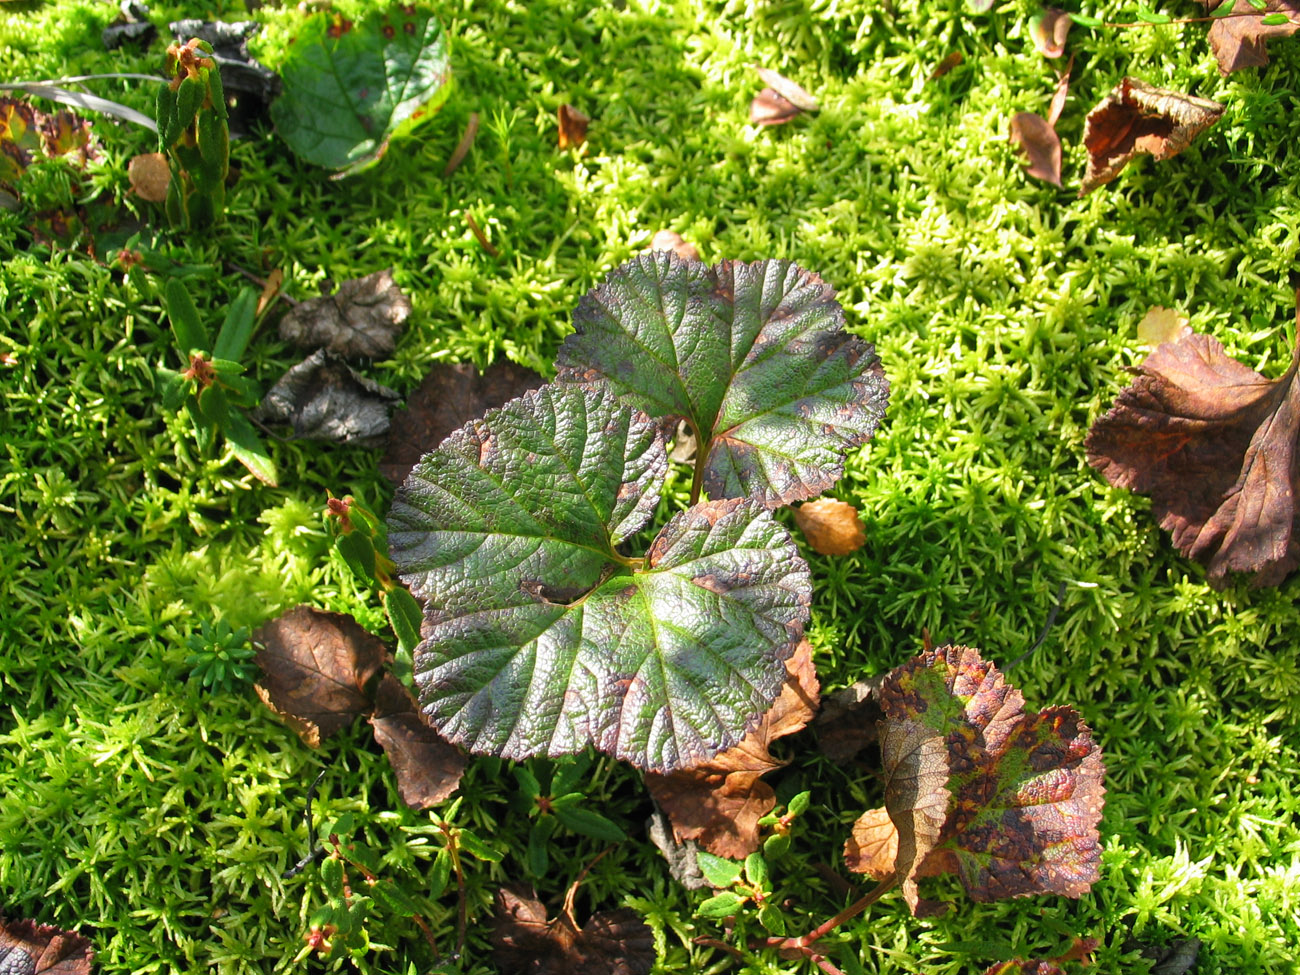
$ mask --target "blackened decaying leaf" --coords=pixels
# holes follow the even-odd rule
[[[4,975],[90,975],[94,952],[90,940],[76,933],[64,931],[54,926],[38,924],[29,920],[7,920],[0,915],[0,972]]]
[[[457,789],[466,764],[465,754],[440,736],[424,722],[410,693],[392,673],[385,673],[375,693],[375,709],[370,718],[375,738],[384,750],[396,775],[399,793],[407,805],[416,810],[427,809],[447,799]]]
[[[279,331],[281,338],[300,347],[314,349],[323,348],[348,358],[378,358],[390,355],[394,350],[396,338],[410,314],[412,306],[409,299],[394,282],[390,268],[360,278],[344,281],[335,293],[301,302],[291,309],[280,322]]]
[[[141,154],[132,158],[128,165],[128,175],[133,191],[143,199],[152,202],[161,202],[165,201],[171,176],[169,164],[163,153],[154,152]]]
[[[287,371],[266,395],[252,415],[262,423],[291,423],[296,438],[332,441],[346,444],[369,445],[377,444],[390,427],[389,410],[400,397],[396,392],[356,373],[341,357],[322,349]]]
[[[819,112],[819,104],[803,87],[771,69],[757,66],[753,66],[764,83],[772,90],[799,110],[803,112]]]
[[[561,150],[579,146],[585,142],[590,121],[589,117],[569,104],[562,104],[557,110],[558,134],[558,145]]]
[[[1043,56],[1052,59],[1059,58],[1064,54],[1065,42],[1073,22],[1068,13],[1061,9],[1053,7],[1045,9],[1032,23],[1032,30],[1035,46]]]
[[[211,45],[219,70],[228,110],[228,121],[232,137],[241,138],[248,134],[253,124],[268,117],[270,104],[280,95],[281,85],[279,76],[251,57],[246,44],[261,29],[261,25],[251,21],[226,23],[187,19],[169,23],[169,29],[179,42],[184,42],[196,37]]]
[[[430,369],[415,392],[408,397],[405,407],[394,414],[386,452],[380,464],[380,472],[395,484],[400,484],[423,455],[437,447],[448,434],[486,412],[544,383],[543,377],[528,368],[499,359],[481,373],[471,364],[436,363]]]
[[[1029,162],[1026,171],[1029,175],[1061,188],[1062,147],[1059,139],[1051,123],[1035,113],[1021,112],[1013,116],[1009,124],[1009,140],[1011,144],[1023,150]]]
[[[886,675],[882,674],[874,678],[855,683],[823,698],[820,711],[814,725],[820,751],[832,761],[841,764],[854,760],[861,750],[875,744],[878,740],[877,722],[884,716],[879,703],[879,691]]]
[[[861,548],[865,541],[865,532],[857,511],[853,506],[841,501],[827,498],[806,502],[792,510],[794,520],[812,548],[822,555],[842,556]]]
[[[740,859],[759,848],[758,820],[775,806],[775,793],[760,777],[786,764],[773,758],[768,748],[775,739],[800,731],[812,718],[818,705],[819,691],[810,644],[804,639],[786,664],[789,677],[777,700],[755,728],[740,743],[700,765],[666,775],[652,773],[646,775],[647,788],[670,819],[676,838],[694,840],[714,855]]]
[[[689,260],[699,260],[699,254],[697,248],[675,231],[665,229],[657,232],[651,240],[650,251],[672,251],[682,258]]]
[[[1185,975],[1195,969],[1201,943],[1198,938],[1174,939],[1166,944],[1156,945],[1145,945],[1133,939],[1129,939],[1123,946],[1123,950],[1140,950],[1143,957],[1152,961],[1149,975]]]
[[[1224,75],[1245,67],[1263,67],[1269,63],[1265,42],[1271,39],[1288,37],[1300,30],[1300,2],[1296,0],[1268,0],[1262,10],[1257,8],[1248,0],[1237,0],[1230,16],[1216,19],[1209,29],[1208,38],[1217,60],[1220,72]],[[1289,19],[1287,23],[1266,25],[1262,22],[1266,16],[1279,13],[1288,15]],[[1223,0],[1201,0],[1210,9],[1217,8]]]
[[[653,813],[646,822],[647,836],[663,855],[668,865],[670,876],[689,890],[706,889],[709,885],[698,865],[699,845],[692,840],[678,840],[673,834],[671,822],[661,808],[655,805]]]
[[[136,44],[143,48],[152,43],[157,34],[157,29],[149,19],[149,7],[139,0],[124,0],[119,6],[120,16],[102,31],[101,40],[107,50],[113,50],[125,43]]]
[[[1118,86],[1089,113],[1085,122],[1083,141],[1088,153],[1087,169],[1079,190],[1080,197],[1115,179],[1126,165],[1139,154],[1149,154],[1157,161],[1167,160],[1186,149],[1203,131],[1218,121],[1224,111],[1224,106],[1212,101],[1152,86],[1134,78],[1124,78]]]
[[[289,722],[312,747],[372,709],[369,686],[383,666],[387,650],[381,640],[362,628],[352,617],[300,606],[260,627],[253,636],[260,648],[255,659],[265,674],[257,686],[260,698],[278,714],[295,719]]]
[[[1211,584],[1224,585],[1230,572],[1251,573],[1254,586],[1277,586],[1300,562],[1300,533],[1296,525],[1297,439],[1300,434],[1300,385],[1296,381],[1300,347],[1293,351],[1291,365],[1280,379],[1272,382],[1229,357],[1217,339],[1198,333],[1159,346],[1144,360],[1132,385],[1121,392],[1111,410],[1094,424],[1085,441],[1088,462],[1112,484],[1151,496],[1154,515],[1182,554],[1206,564]]]
[[[558,918],[548,921],[545,908],[532,890],[517,886],[506,886],[497,892],[493,936],[493,961],[504,975],[648,975],[655,963],[654,934],[634,910],[624,908],[594,914],[580,930],[567,907]]]
[[[1020,693],[1005,683],[999,671],[971,648],[950,646],[925,652],[890,673],[882,687],[882,750],[887,756],[886,811],[899,833],[896,867],[913,913],[934,914],[939,905],[919,900],[910,878],[956,873],[973,900],[982,901],[1040,893],[1080,897],[1097,880],[1100,848],[1097,830],[1104,794],[1102,757],[1089,731],[1072,708],[1053,707],[1037,713],[1025,713]],[[888,852],[888,829],[877,811],[861,820],[865,832],[849,856],[879,875],[883,867],[878,858]],[[936,837],[934,828],[940,798],[936,770],[947,764],[947,814]],[[910,796],[916,796],[917,808],[907,809]]]

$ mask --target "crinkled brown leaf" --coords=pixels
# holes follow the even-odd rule
[[[406,805],[418,810],[426,809],[445,800],[457,789],[466,764],[465,754],[440,736],[424,722],[410,693],[395,676],[386,672],[375,694],[375,709],[370,719],[376,739],[383,748],[396,775],[399,793]]]
[[[579,146],[585,142],[590,121],[589,117],[569,104],[562,104],[557,110],[558,134],[558,145],[561,150]]]
[[[1138,324],[1137,331],[1138,342],[1149,348],[1153,349],[1164,343],[1176,341],[1191,332],[1186,317],[1174,309],[1165,308],[1161,306],[1153,306]]]
[[[1300,433],[1300,386],[1296,382],[1300,347],[1293,351],[1291,364],[1282,378],[1272,382],[1229,357],[1216,339],[1202,334],[1191,334],[1160,346],[1144,360],[1132,385],[1121,392],[1112,409],[1095,423],[1084,442],[1088,460],[1111,484],[1151,496],[1154,515],[1182,554],[1206,564],[1211,584],[1223,585],[1229,572],[1251,573],[1253,586],[1275,586],[1300,563],[1300,534],[1296,526],[1297,438]]]
[[[948,646],[925,653],[894,671],[881,693],[888,721],[901,712],[946,737],[951,771],[948,787],[952,795],[950,813],[936,845],[920,866],[918,877],[956,872],[972,899],[980,901],[1042,893],[1079,897],[1098,879],[1100,844],[1097,830],[1104,798],[1102,755],[1089,730],[1072,708],[1057,706],[1036,713],[1024,711],[1021,693],[1005,684],[1000,672],[972,648]]]
[[[390,268],[360,278],[344,281],[334,294],[300,302],[288,312],[280,322],[279,331],[281,338],[303,348],[318,349],[323,348],[347,358],[382,358],[393,353],[396,338],[411,312],[411,301],[394,282]]]
[[[648,975],[655,963],[654,934],[634,910],[625,908],[594,914],[580,930],[567,905],[559,918],[548,920],[545,909],[532,890],[517,886],[506,886],[497,891],[493,936],[493,961],[504,975]]]
[[[7,920],[0,916],[0,974],[5,975],[89,975],[94,957],[91,941],[76,933],[24,919]]]
[[[295,728],[312,747],[372,709],[368,687],[382,667],[386,653],[384,643],[364,629],[350,616],[299,606],[257,629],[253,639],[260,647],[255,659],[265,674],[258,686],[259,695],[278,713],[293,716]]]
[[[1218,121],[1224,111],[1224,106],[1209,100],[1155,87],[1127,76],[1108,96],[1089,113],[1085,122],[1083,141],[1088,153],[1087,169],[1079,191],[1081,197],[1100,186],[1113,181],[1132,159],[1141,154],[1149,154],[1157,161],[1167,160],[1186,149],[1203,131]]]
[[[802,114],[802,110],[772,88],[768,87],[761,90],[750,103],[749,123],[769,126],[783,124]]]
[[[920,866],[938,841],[947,816],[950,794],[947,787],[950,771],[946,745],[942,736],[911,716],[895,714],[880,724],[882,762],[885,775],[885,817],[880,817],[880,810],[870,811],[857,821],[844,851],[849,868],[882,879],[891,874],[898,875],[906,902],[914,915],[938,913],[928,902],[921,902],[916,877]],[[887,712],[898,710],[890,698],[885,697]],[[894,692],[888,680],[881,690],[887,696]],[[889,838],[891,827],[895,835]]]
[[[474,419],[531,389],[539,388],[546,381],[533,370],[500,359],[481,374],[472,364],[433,364],[417,390],[408,397],[405,408],[394,413],[385,456],[380,464],[380,471],[392,482],[400,484],[422,456],[439,445],[448,434]]]
[[[775,806],[775,793],[760,777],[786,764],[773,758],[768,748],[775,739],[800,731],[813,717],[819,702],[819,688],[809,642],[804,639],[786,662],[788,679],[774,705],[740,743],[697,766],[668,774],[648,773],[645,778],[649,791],[670,819],[676,838],[694,840],[714,855],[736,859],[754,852],[759,847],[758,820]]]
[[[1247,0],[1237,0],[1231,15],[1215,20],[1209,29],[1208,38],[1217,60],[1220,72],[1225,75],[1242,68],[1266,66],[1269,62],[1265,43],[1271,39],[1288,37],[1300,30],[1300,0],[1267,0],[1264,10],[1258,10]],[[1266,16],[1279,13],[1287,14],[1290,19],[1285,24],[1266,25],[1262,22]],[[1217,8],[1223,0],[1201,0],[1210,9]]]
[[[1064,54],[1065,42],[1073,22],[1067,12],[1058,8],[1052,7],[1046,9],[1031,22],[1033,37],[1036,49],[1045,57],[1052,59],[1059,58]]]
[[[650,251],[673,251],[680,257],[687,260],[699,260],[699,254],[697,248],[674,230],[664,229],[655,233],[650,244]]]
[[[171,176],[169,164],[163,153],[154,152],[141,154],[132,158],[128,165],[128,175],[133,191],[142,198],[150,202],[161,202],[165,201]]]
[[[813,549],[823,555],[839,556],[848,554],[862,547],[865,542],[865,532],[857,511],[853,506],[835,499],[820,499],[805,503],[793,509],[794,520]]]
[[[1035,113],[1021,112],[1013,116],[1009,125],[1009,142],[1023,151],[1029,162],[1025,170],[1031,176],[1048,182],[1058,187],[1062,186],[1061,177],[1062,153],[1061,143],[1051,123]]]
[[[803,87],[771,69],[757,66],[753,66],[764,84],[798,109],[805,112],[819,112],[819,103]]]
[[[400,397],[396,392],[357,373],[337,354],[321,348],[285,373],[266,395],[252,415],[262,423],[286,423],[292,425],[295,438],[323,440],[349,444],[370,445],[377,444],[389,428],[389,409]]]
[[[928,76],[929,80],[936,80],[943,77],[959,66],[964,62],[964,54],[960,51],[953,51],[943,58],[935,67]]]
[[[857,682],[822,699],[821,706],[815,725],[819,747],[823,754],[832,761],[841,764],[853,760],[862,749],[878,742],[878,722],[883,716],[879,701],[880,687],[886,675],[882,674],[874,678]]]

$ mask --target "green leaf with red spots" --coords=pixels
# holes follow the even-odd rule
[[[671,770],[705,760],[740,740],[781,691],[786,661],[798,643],[808,614],[809,573],[787,531],[762,507],[741,499],[700,504],[670,519],[640,559],[621,553],[622,543],[646,525],[656,505],[668,462],[659,428],[646,415],[621,405],[606,386],[550,385],[527,393],[454,432],[419,462],[398,493],[388,520],[391,551],[403,579],[425,603],[424,639],[414,654],[420,706],[440,733],[471,751],[513,758],[574,753],[590,745],[647,770]]]
[[[1100,848],[1097,826],[1102,813],[1104,768],[1101,753],[1078,714],[1066,706],[1025,713],[1021,692],[1006,684],[1000,672],[971,648],[948,646],[923,653],[890,674],[881,688],[881,737],[886,746],[887,813],[899,832],[898,851],[929,848],[922,857],[900,855],[895,866],[902,879],[956,873],[973,899],[981,901],[1043,893],[1080,897],[1097,880]],[[947,754],[947,790],[951,796],[941,829],[933,836],[933,814],[920,817],[906,809],[912,792],[935,809],[933,781],[928,788],[891,791],[896,768],[909,773],[913,766],[934,768],[934,742],[942,742]],[[871,842],[885,849],[881,818],[875,810],[859,820],[859,828],[875,827]],[[937,905],[916,901],[914,892],[907,898],[915,913],[932,913]],[[890,737],[900,739],[892,754],[917,757],[891,761]],[[881,873],[876,857],[864,872]]]
[[[576,333],[565,340],[557,359],[558,381],[582,383],[605,379],[628,404],[654,417],[681,416],[693,427],[705,465],[699,468],[700,485],[710,498],[748,497],[771,508],[818,495],[842,476],[845,451],[866,443],[882,418],[888,399],[888,383],[872,345],[845,333],[843,312],[832,289],[816,275],[788,261],[725,262],[710,266],[663,251],[644,254],[615,269],[579,303],[575,316]]]
[[[326,9],[310,17],[292,40],[280,69],[284,92],[270,108],[275,127],[296,154],[308,162],[338,171],[337,176],[351,175],[377,162],[384,155],[392,138],[404,134],[440,108],[448,93],[451,70],[446,35],[440,23],[427,11],[411,6],[395,6],[384,12],[373,12],[357,23]]]

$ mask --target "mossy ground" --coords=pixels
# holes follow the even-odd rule
[[[297,162],[271,132],[235,143],[228,223],[215,236],[185,244],[195,299],[215,317],[241,284],[225,265],[284,270],[290,295],[389,266],[416,306],[395,356],[368,369],[376,379],[409,391],[432,361],[512,359],[547,372],[578,296],[666,226],[693,240],[707,259],[789,257],[838,288],[853,330],[876,343],[894,388],[887,423],[833,493],[861,508],[869,542],[845,559],[810,556],[816,583],[811,630],[825,687],[878,673],[918,651],[924,631],[1009,663],[1031,645],[1064,582],[1063,608],[1043,647],[1010,672],[1031,705],[1077,704],[1103,744],[1108,768],[1102,877],[1090,895],[978,905],[956,891],[948,918],[914,921],[895,894],[825,942],[845,971],[964,973],[1013,955],[1055,953],[1075,934],[1100,937],[1096,972],[1149,970],[1126,942],[1202,938],[1199,973],[1293,973],[1300,936],[1300,652],[1296,578],[1275,590],[1212,589],[1153,524],[1146,499],[1110,488],[1083,463],[1082,437],[1141,357],[1134,326],[1151,304],[1179,308],[1251,366],[1277,376],[1291,346],[1300,222],[1300,39],[1273,43],[1270,67],[1220,78],[1201,25],[1073,32],[1074,83],[1059,129],[1067,143],[1064,192],[1026,178],[1004,136],[1012,112],[1046,110],[1057,76],[1028,40],[1029,0],[973,16],[962,2],[459,0],[440,7],[451,36],[457,88],[444,110],[369,172],[339,183]],[[87,932],[102,972],[287,971],[321,891],[313,872],[280,879],[305,850],[304,793],[321,769],[320,818],[355,813],[354,841],[382,854],[382,874],[416,892],[428,888],[430,818],[402,807],[386,763],[362,727],[311,752],[244,690],[209,694],[187,679],[185,639],[205,618],[252,626],[302,601],[382,622],[329,552],[321,511],[326,490],[388,503],[373,451],[276,442],[283,488],[259,487],[236,463],[199,455],[186,421],[163,415],[151,373],[173,353],[158,298],[83,253],[34,245],[21,216],[0,211],[3,421],[0,427],[0,904],[9,913]],[[637,906],[657,932],[661,971],[797,971],[771,954],[740,962],[690,939],[717,935],[641,836],[648,802],[630,769],[600,761],[588,789],[594,804],[635,836],[599,863],[578,905]],[[1082,117],[1124,74],[1224,102],[1226,116],[1178,159],[1133,164],[1115,184],[1078,201]],[[773,778],[782,797],[810,788],[815,802],[774,873],[796,932],[842,907],[817,868],[835,863],[850,821],[879,798],[871,775],[822,761],[802,737],[783,750],[794,762]],[[2,80],[155,69],[159,53],[105,53],[98,37],[115,7],[86,2],[6,3],[0,13]],[[486,920],[494,886],[522,874],[524,820],[501,762],[473,763],[457,818],[504,853],[470,873],[467,972],[490,972]],[[774,130],[747,126],[753,62],[778,68],[818,95],[823,111]],[[427,972],[434,956],[411,923],[377,916],[361,972]],[[151,225],[161,214],[127,194],[126,160],[154,147],[145,131],[97,122],[106,155],[96,183]],[[541,893],[557,897],[600,845],[560,832]],[[583,150],[556,150],[554,110],[569,101],[595,119]],[[257,377],[272,381],[294,358],[267,327],[252,342]],[[263,56],[272,65],[299,12],[266,6]],[[241,3],[155,4],[152,17],[244,16]],[[441,172],[473,110],[484,122],[471,155],[449,180]],[[97,92],[149,110],[151,94],[138,82],[99,82]],[[430,916],[440,945],[454,941],[455,897],[444,894]],[[502,254],[491,258],[469,231],[470,213]],[[928,74],[952,50],[966,61],[938,81]],[[1161,10],[1195,17],[1199,4],[1170,0]],[[1103,13],[1128,21],[1137,9],[1120,3]]]

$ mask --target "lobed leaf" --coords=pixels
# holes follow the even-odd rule
[[[702,485],[711,498],[749,497],[771,508],[820,494],[842,476],[844,452],[869,440],[884,413],[889,388],[873,346],[843,332],[843,313],[831,288],[815,275],[787,261],[725,262],[710,267],[663,250],[644,254],[615,269],[580,301],[575,317],[576,332],[565,340],[557,360],[557,381],[575,384],[605,379],[627,403],[655,417],[678,416],[688,419],[707,458]]]

